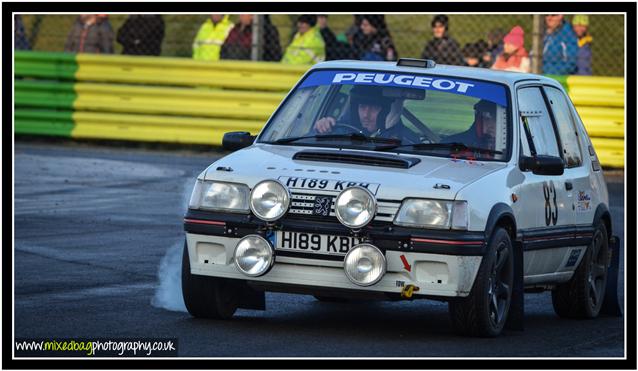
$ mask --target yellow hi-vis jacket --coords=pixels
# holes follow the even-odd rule
[[[286,49],[285,53],[282,59],[282,63],[293,64],[314,64],[325,60],[325,43],[317,27],[312,27],[305,34],[296,33],[290,45]]]
[[[225,15],[221,21],[214,25],[210,17],[202,24],[194,40],[192,48],[193,50],[193,59],[197,60],[216,61],[220,59],[220,53],[221,47],[233,26],[233,23],[229,20],[229,16]]]

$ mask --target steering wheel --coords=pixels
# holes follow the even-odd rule
[[[343,123],[337,123],[333,126],[332,131],[334,132],[341,131],[347,133],[351,132],[352,131],[356,133],[363,133],[362,129],[349,124]],[[351,130],[346,130],[342,129],[340,130],[337,128],[346,128]]]

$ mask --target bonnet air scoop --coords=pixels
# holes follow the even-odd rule
[[[365,153],[361,152],[340,150],[341,151],[325,150],[305,150],[296,153],[293,157],[293,160],[297,160],[323,162],[344,163],[366,166],[384,167],[408,169],[420,162],[420,158],[398,156],[398,155],[375,153]]]

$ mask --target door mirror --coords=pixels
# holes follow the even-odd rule
[[[564,172],[564,161],[560,157],[543,155],[538,155],[534,157],[522,156],[519,162],[520,169],[523,171],[531,171],[535,174],[540,175],[562,175]]]
[[[232,151],[238,150],[250,146],[254,141],[257,136],[253,136],[248,132],[229,132],[224,134],[222,142],[222,147],[227,150]]]

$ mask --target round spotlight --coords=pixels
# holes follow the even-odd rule
[[[350,187],[343,190],[337,197],[335,203],[335,212],[338,219],[342,224],[350,228],[361,228],[368,224],[375,216],[377,208],[376,200],[373,194],[365,188],[361,187]]]
[[[234,256],[235,265],[242,273],[248,276],[255,277],[260,276],[267,273],[274,263],[274,251],[269,242],[259,235],[249,235],[242,238],[235,247]]]
[[[346,255],[344,261],[344,270],[346,275],[350,281],[359,286],[370,286],[376,283],[382,278],[386,271],[386,259],[382,252],[376,247],[370,244],[364,243],[354,246]]]
[[[252,190],[250,196],[250,208],[257,217],[265,221],[274,221],[282,217],[287,211],[290,205],[291,196],[287,188],[279,182],[275,180],[266,180],[257,184]]]

